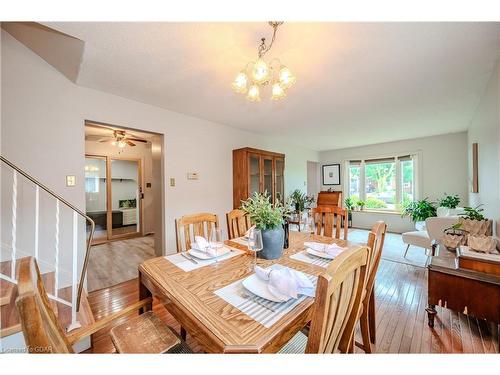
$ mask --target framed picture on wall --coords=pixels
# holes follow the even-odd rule
[[[340,185],[340,164],[332,164],[328,165],[323,165],[322,168],[323,185]]]

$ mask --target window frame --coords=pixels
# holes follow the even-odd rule
[[[413,161],[413,175],[414,201],[419,200],[422,183],[421,172],[421,151],[415,151],[413,152],[399,152],[394,154],[365,157],[353,157],[344,160],[344,180],[347,183],[343,187],[343,194],[346,198],[350,196],[350,166],[351,161],[359,162],[360,173],[359,182],[359,199],[365,201],[366,201],[366,178],[365,171],[366,161],[378,159],[388,159],[393,158],[396,164],[396,203],[400,205],[403,193],[402,170],[401,162],[405,157],[410,156]],[[401,209],[371,209],[366,207],[362,210],[369,212],[401,213]]]

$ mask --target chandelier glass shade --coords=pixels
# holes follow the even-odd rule
[[[272,40],[268,47],[265,43],[265,38],[262,38],[258,50],[258,60],[247,63],[244,69],[239,72],[232,83],[232,87],[235,92],[247,95],[247,99],[254,102],[261,101],[260,94],[264,86],[270,86],[271,90],[271,100],[280,100],[286,96],[286,90],[292,86],[296,80],[289,68],[284,65],[276,58],[267,63],[262,57],[270,50],[275,39],[277,28],[284,22],[268,22],[274,29]]]

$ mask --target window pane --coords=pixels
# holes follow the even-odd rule
[[[396,173],[395,162],[383,162],[379,163],[371,163],[365,165],[365,187],[366,203],[365,207],[368,209],[385,209],[394,210],[396,207]]]
[[[359,200],[360,194],[360,170],[361,170],[359,165],[350,165],[349,168],[349,197],[350,197],[355,201]]]
[[[414,165],[413,160],[409,160],[401,161],[401,165],[402,193],[402,201],[403,205],[406,203],[414,200],[415,189],[414,186]]]

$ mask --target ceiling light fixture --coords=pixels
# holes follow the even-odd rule
[[[247,99],[254,102],[260,101],[260,93],[262,88],[267,85],[271,85],[271,99],[276,100],[283,99],[286,95],[286,89],[290,88],[295,82],[295,78],[288,67],[282,65],[279,59],[275,58],[268,63],[263,60],[264,55],[270,50],[275,39],[278,27],[284,23],[282,22],[273,21],[268,23],[273,29],[273,34],[271,42],[268,47],[265,42],[265,38],[261,38],[261,43],[258,47],[258,60],[248,63],[243,70],[239,72],[232,84],[233,90],[238,93],[247,94]]]

